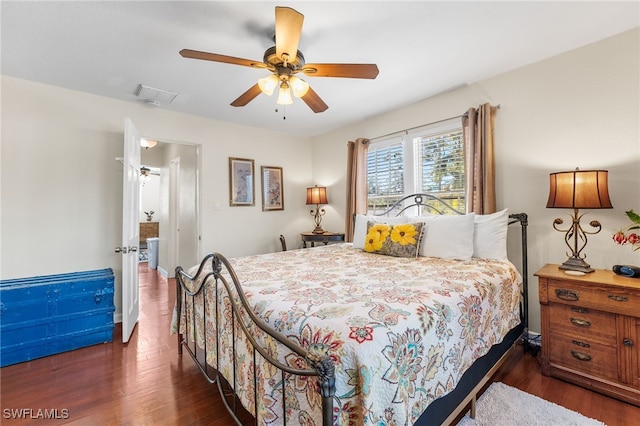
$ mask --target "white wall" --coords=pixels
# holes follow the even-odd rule
[[[140,208],[139,212],[140,222],[147,222],[147,216],[145,212],[150,213],[152,217],[151,221],[155,222],[158,221],[158,213],[160,210],[160,176],[150,175],[143,182],[141,176],[140,193]]]
[[[160,176],[154,173],[149,175],[144,181],[141,176],[140,201],[140,222],[146,221],[146,216],[144,212],[149,212],[154,211],[152,221],[158,221],[158,214],[160,210],[160,193],[161,189],[160,184]],[[164,144],[157,144],[154,148],[148,149],[141,149],[141,165],[148,167],[157,172],[163,163],[165,148],[168,146]]]
[[[599,219],[604,229],[600,233],[590,237],[586,248],[587,260],[593,267],[609,269],[614,264],[640,264],[640,253],[614,244],[611,237],[614,232],[628,223],[624,211],[631,209],[640,210],[640,29],[635,29],[612,38],[468,86],[406,107],[313,139],[313,181],[330,186],[333,212],[327,214],[323,223],[326,229],[344,229],[346,141],[361,137],[371,138],[462,114],[469,108],[487,102],[501,107],[496,116],[497,209],[507,207],[512,212],[526,212],[529,216],[529,242],[530,322],[532,331],[540,331],[537,279],[532,274],[546,263],[561,263],[567,259],[563,235],[552,228],[553,219],[562,216],[567,224],[569,212],[545,208],[548,195],[549,172],[596,168],[609,170],[609,188],[614,210],[588,210],[583,220],[586,230],[591,219]],[[519,249],[511,234],[509,251],[513,253]]]
[[[113,249],[121,244],[122,220],[122,164],[114,159],[123,155],[123,129],[125,117],[130,117],[142,136],[200,146],[201,158],[200,192],[201,204],[201,252],[218,251],[230,257],[279,250],[278,234],[283,233],[294,247],[300,230],[308,228],[304,191],[311,183],[311,145],[308,139],[151,108],[141,104],[124,102],[14,78],[2,75],[1,86],[1,160],[0,279],[6,279],[108,268],[112,268],[116,276],[116,310],[120,313],[121,257]],[[252,207],[230,207],[228,200],[228,157],[255,158],[256,188],[260,188],[260,165],[283,166],[285,183],[285,211],[262,212],[260,190],[256,194],[256,205]]]
[[[159,269],[165,276],[173,276],[176,266],[193,264],[200,260],[198,235],[199,223],[199,214],[197,202],[198,186],[197,176],[198,170],[197,147],[183,144],[170,144],[165,147],[163,165],[161,169],[161,208],[159,212],[160,239],[159,244]],[[170,181],[172,177],[172,169],[171,165],[174,161],[179,165],[176,175],[176,181],[179,193],[175,203],[178,212],[172,212]],[[176,219],[176,232],[172,228],[172,218]]]

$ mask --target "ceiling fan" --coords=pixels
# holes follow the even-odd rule
[[[308,77],[331,77],[375,79],[379,71],[376,64],[338,64],[326,63],[306,64],[303,54],[298,49],[304,16],[292,8],[286,7],[275,7],[275,45],[266,50],[263,57],[263,62],[206,52],[184,49],[180,51],[181,57],[212,61],[263,69],[268,69],[272,73],[267,77],[259,79],[257,83],[233,101],[231,105],[235,107],[245,106],[261,93],[272,95],[275,89],[279,86],[277,103],[283,105],[292,104],[291,90],[296,98],[300,98],[316,113],[324,111],[329,107],[306,82],[295,75],[301,72]]]

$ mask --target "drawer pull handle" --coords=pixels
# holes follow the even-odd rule
[[[560,299],[568,301],[575,301],[579,300],[579,297],[577,292],[572,290],[564,289],[556,289],[555,292],[557,297]]]
[[[591,321],[579,318],[571,317],[570,320],[571,323],[576,326],[581,327],[590,327],[591,325]]]
[[[625,346],[632,347],[633,345],[633,341],[631,339],[627,338],[626,338],[624,339],[623,340],[623,345]]]
[[[575,340],[572,340],[572,343],[575,345],[585,348],[590,348],[590,344],[588,343],[583,342]]]
[[[608,298],[611,300],[621,302],[626,302],[628,301],[628,297],[627,296],[615,295],[608,295]]]
[[[576,308],[575,306],[570,309],[573,311],[579,313],[585,314],[589,313],[589,310],[587,308],[577,307]]]
[[[591,361],[592,358],[591,355],[587,354],[583,352],[572,350],[571,353],[573,357],[581,361]]]

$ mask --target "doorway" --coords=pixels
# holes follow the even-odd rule
[[[178,265],[189,266],[198,262],[200,253],[199,224],[199,183],[200,151],[199,146],[183,143],[160,140],[153,148],[143,149],[141,155],[141,164],[150,170],[148,179],[141,190],[140,213],[141,228],[147,220],[147,213],[153,212],[151,221],[158,222],[157,272],[168,278],[172,278]],[[151,195],[147,190],[154,191]]]

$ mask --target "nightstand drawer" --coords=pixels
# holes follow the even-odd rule
[[[640,294],[622,289],[610,288],[611,287],[604,288],[596,284],[572,285],[566,281],[549,279],[548,282],[548,294],[549,302],[555,302],[567,304],[576,304],[580,306],[624,314],[638,315],[640,312]]]
[[[568,337],[555,334],[553,343],[550,352],[550,363],[569,368],[587,374],[613,381],[618,381],[616,348],[598,343],[585,341],[576,338],[572,339]]]
[[[554,334],[558,333],[569,336],[577,336],[583,338],[587,338],[605,345],[615,346],[616,342],[616,337],[612,332],[616,326],[615,314],[590,309],[577,306],[570,306],[554,303],[549,305],[549,320],[550,332]]]

